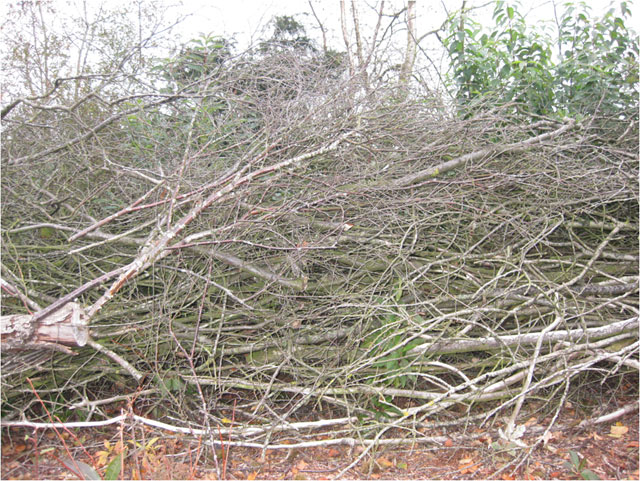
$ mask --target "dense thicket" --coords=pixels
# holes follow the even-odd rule
[[[461,115],[433,92],[408,91],[404,83],[375,81],[365,90],[361,75],[350,76],[346,56],[311,47],[303,32],[293,29],[293,37],[284,35],[240,55],[223,39],[203,38],[186,46],[180,54],[132,77],[124,65],[136,61],[135,48],[107,72],[57,80],[43,96],[22,98],[3,111],[2,180],[2,244],[3,314],[26,314],[75,300],[85,309],[91,341],[66,353],[53,350],[3,353],[2,406],[5,421],[24,413],[31,420],[46,420],[24,378],[28,376],[48,408],[63,420],[107,419],[111,408],[137,391],[136,413],[180,427],[203,428],[216,443],[217,430],[235,412],[234,441],[256,446],[278,443],[275,429],[302,441],[311,434],[294,423],[311,412],[342,427],[334,436],[340,442],[375,442],[392,427],[401,427],[407,439],[430,441],[420,430],[431,420],[462,426],[472,419],[490,424],[510,415],[505,438],[514,435],[525,399],[542,409],[555,410],[577,388],[596,390],[600,382],[616,387],[622,374],[638,370],[638,103],[630,98],[591,109],[529,109],[529,99],[505,98],[480,104]]]

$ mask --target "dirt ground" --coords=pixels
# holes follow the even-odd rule
[[[425,436],[452,436],[440,445],[415,443],[393,448],[381,447],[369,453],[338,479],[500,479],[505,480],[526,479],[639,479],[638,412],[633,412],[615,420],[584,428],[577,427],[585,416],[569,404],[563,411],[549,436],[518,466],[519,455],[498,445],[497,429],[480,428],[467,430],[466,441],[454,441],[465,437],[453,432],[428,432]],[[219,479],[214,460],[203,455],[204,449],[197,439],[145,428],[144,440],[127,439],[127,431],[120,432],[116,426],[106,428],[76,429],[74,433],[14,428],[2,429],[2,479],[79,479],[74,473],[82,470],[82,463],[90,465],[105,479]],[[263,460],[259,449],[233,447],[216,451],[219,471],[223,479],[316,480],[333,479],[362,454],[362,447],[335,446],[286,451],[267,451]],[[525,443],[532,446],[540,437],[540,428],[548,425],[549,419],[539,419],[534,416],[525,423],[533,434],[522,437]],[[107,473],[107,468],[125,446],[127,455],[121,471]],[[621,405],[633,402],[631,398],[615,400]],[[328,439],[330,435],[326,433],[316,439]]]

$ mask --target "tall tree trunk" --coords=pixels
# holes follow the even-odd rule
[[[349,35],[347,29],[347,24],[346,11],[345,0],[340,0],[341,26],[345,48],[349,66],[349,73],[351,77],[354,75],[355,68],[354,61],[352,56],[350,43],[349,39]]]
[[[399,79],[400,83],[405,85],[405,89],[407,89],[409,80],[412,74],[416,56],[417,40],[415,23],[416,17],[415,9],[416,1],[414,0],[409,0],[407,6],[407,44],[404,61],[401,67]]]

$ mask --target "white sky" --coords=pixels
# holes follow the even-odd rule
[[[309,0],[156,0],[162,5],[171,6],[167,13],[176,18],[188,16],[173,32],[184,42],[204,34],[236,38],[237,46],[241,50],[270,33],[268,23],[274,16],[287,15],[293,16],[307,27],[307,34],[313,39],[320,41],[320,31],[309,7]],[[462,0],[417,0],[417,33],[419,37],[429,31],[439,28],[449,14],[461,8]],[[344,51],[340,21],[340,0],[311,0],[317,14],[328,32],[329,46]],[[560,5],[570,0],[507,0],[505,3],[513,4],[525,17],[530,28],[543,21],[553,21],[553,1]],[[103,4],[110,6],[135,6],[138,0],[49,0],[62,16],[79,14],[82,9],[82,2],[86,1],[89,8],[97,9]],[[356,0],[365,41],[377,18],[374,10],[381,0]],[[480,21],[492,23],[494,0],[467,0],[467,8],[480,7],[474,11]],[[592,11],[592,16],[599,16],[612,6],[618,6],[622,0],[586,0]],[[406,0],[385,0],[385,13],[399,12],[405,4]],[[0,15],[5,16],[7,3],[19,3],[19,0],[0,0]],[[627,0],[627,4],[633,9],[633,0]],[[346,0],[348,11],[351,0]]]
[[[258,40],[268,38],[272,31],[268,23],[274,16],[285,15],[293,16],[307,28],[307,35],[316,41],[321,42],[321,34],[316,20],[311,13],[308,0],[157,0],[159,11],[163,5],[171,8],[166,12],[169,20],[188,17],[174,29],[173,37],[182,43],[205,34],[236,39],[236,51],[241,51]],[[417,0],[417,16],[416,27],[418,37],[441,26],[449,14],[461,8],[462,0]],[[327,30],[328,46],[339,51],[345,51],[340,24],[340,0],[311,0],[318,16]],[[58,22],[81,14],[84,1],[89,11],[94,10],[89,16],[95,18],[95,11],[104,4],[108,7],[135,7],[140,0],[50,0],[56,12]],[[521,0],[518,11],[524,15],[529,28],[539,28],[545,20],[552,28],[554,15],[553,0]],[[356,0],[364,45],[368,46],[377,16],[375,9],[380,0]],[[437,39],[432,34],[419,45],[429,54],[428,63],[439,72],[446,72],[446,57]],[[474,16],[480,21],[493,24],[492,15],[495,2],[491,0],[467,0],[467,8],[482,7],[474,11]],[[614,6],[619,9],[620,0],[586,0],[591,8],[592,18],[601,16],[609,7]],[[403,51],[406,44],[406,31],[398,31],[395,43],[389,46],[392,50],[384,53],[395,59]],[[385,14],[400,12],[407,0],[385,0]],[[19,0],[0,0],[0,17],[7,19],[6,8],[8,3],[18,3]],[[427,61],[424,56],[418,53],[417,64]],[[397,24],[397,29],[403,28],[404,14]],[[386,28],[389,22],[388,16],[383,22],[382,29]],[[348,11],[352,0],[346,0]],[[516,0],[508,0],[512,4],[517,5]],[[556,0],[560,5],[566,0]],[[349,30],[353,26],[349,18]],[[0,74],[0,78],[4,81],[4,75]],[[628,4],[633,8],[632,0]],[[626,25],[632,26],[631,20]]]
[[[293,16],[307,28],[307,36],[321,43],[321,32],[309,6],[309,0],[183,0],[184,4],[179,10],[182,15],[191,14],[177,29],[183,40],[197,38],[201,33],[236,39],[236,51],[241,51],[261,39],[267,38],[272,32],[268,24],[274,16],[285,15]],[[421,42],[415,65],[428,84],[439,89],[442,79],[438,73],[446,72],[448,68],[448,59],[440,42],[434,35],[430,35]],[[428,32],[438,29],[449,15],[461,8],[462,0],[417,0],[416,27],[418,38]],[[327,31],[328,46],[339,51],[345,50],[341,28],[339,0],[311,0],[317,14]],[[504,2],[513,5],[524,16],[529,29],[536,29],[547,23],[551,34],[555,34],[554,9],[554,0],[523,0],[519,2],[511,0]],[[377,18],[376,7],[380,0],[356,0],[360,20],[363,42],[368,47]],[[492,16],[495,4],[495,0],[467,0],[466,8],[474,8],[473,17],[480,22],[495,25]],[[618,11],[621,0],[587,0],[593,18],[597,18],[614,5]],[[386,54],[401,61],[406,42],[405,30],[396,32],[395,40]],[[404,6],[407,0],[385,0],[385,13],[398,13]],[[564,10],[562,5],[569,0],[556,0],[559,16]],[[404,14],[395,29],[403,28]],[[389,21],[387,17],[381,26],[383,31]],[[348,12],[351,1],[346,0]],[[350,18],[347,27],[353,28]]]
[[[264,28],[270,19],[277,15],[300,15],[295,17],[309,28],[308,33],[313,38],[320,38],[317,22],[310,13],[308,0],[184,0],[184,4],[180,9],[182,14],[190,13],[194,14],[178,29],[184,35],[194,37],[201,33],[235,37],[241,49],[260,37],[260,28]],[[453,12],[461,7],[462,0],[417,0],[417,31],[419,36],[428,31],[438,28],[447,17],[447,12]],[[331,35],[330,42],[336,47],[341,47],[340,13],[339,0],[312,0],[316,12]],[[534,23],[553,19],[553,0],[534,1],[522,2],[518,9],[525,17],[529,26],[534,26]],[[365,27],[375,20],[372,8],[377,2],[373,0],[358,0],[359,15]],[[490,0],[467,0],[467,7],[486,5],[480,12],[483,19],[490,22],[494,3]],[[587,0],[594,16],[602,14],[610,5],[618,5],[621,1],[601,0]],[[385,12],[399,11],[405,0],[385,0]],[[565,2],[556,0],[559,5]]]

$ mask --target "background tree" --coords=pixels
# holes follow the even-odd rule
[[[411,0],[407,2],[407,44],[405,52],[405,57],[400,72],[399,79],[401,83],[407,83],[412,73],[415,62],[418,38],[415,24],[416,20],[415,6],[416,4],[415,0]]]
[[[586,115],[602,112],[633,117],[638,105],[638,34],[625,25],[632,18],[627,2],[619,2],[619,13],[612,7],[600,19],[592,19],[587,4],[568,5],[558,21],[558,39],[557,43],[559,60],[555,70],[555,92],[557,96],[558,110]]]
[[[273,24],[273,32],[271,38],[265,41],[260,43],[260,50],[264,52],[271,50],[280,51],[288,51],[293,50],[302,53],[307,52],[312,53],[316,52],[316,48],[311,40],[307,37],[305,27],[291,16],[285,15],[275,17],[272,22]]]
[[[620,17],[611,8],[601,19],[591,19],[586,4],[576,7],[568,4],[559,18],[555,37],[544,31],[531,30],[516,6],[499,0],[494,11],[495,28],[488,31],[470,17],[464,9],[449,22],[449,35],[444,43],[450,54],[452,63],[452,75],[457,85],[455,96],[462,105],[472,106],[491,97],[492,102],[512,103],[530,114],[550,114],[569,115],[593,113],[598,108],[611,113],[632,112],[637,109],[637,77],[638,41],[637,34],[625,26],[624,19],[631,15],[625,1],[620,4]],[[556,58],[553,51],[555,45],[558,50]]]

